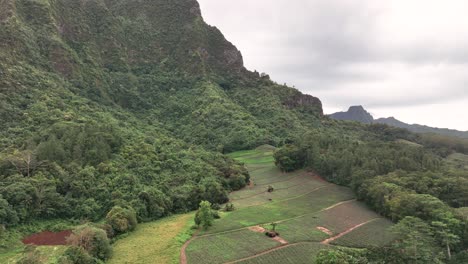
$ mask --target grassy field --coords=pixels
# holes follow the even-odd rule
[[[183,215],[177,215],[154,222],[139,224],[136,230],[128,235],[128,237],[120,239],[113,245],[113,249],[114,253],[112,258],[107,262],[111,264],[150,263],[179,263],[179,259],[180,249],[184,242],[190,238],[193,232],[190,228],[193,224],[193,214],[187,214]]]
[[[67,247],[65,246],[39,246],[35,249],[40,252],[40,263],[49,264],[55,264],[59,263],[59,259],[65,251]],[[12,264],[17,263],[17,261],[21,259],[23,255],[23,249],[19,249],[15,251],[11,251],[7,253],[0,254],[0,263],[5,264]]]
[[[357,247],[377,245],[389,243],[393,238],[388,231],[392,223],[384,219],[369,209],[363,204],[354,200],[355,196],[349,188],[328,183],[312,173],[302,170],[291,173],[283,173],[275,167],[272,156],[274,148],[268,147],[264,147],[251,151],[243,151],[229,154],[234,158],[246,163],[250,173],[253,184],[241,190],[230,194],[230,200],[236,207],[235,211],[221,214],[221,219],[215,221],[213,225],[206,231],[202,231],[188,246],[186,251],[189,264],[208,263],[225,263],[229,262],[244,263],[313,263],[314,257],[319,250],[335,246],[322,244],[326,239],[342,234],[340,238],[332,242],[338,245]],[[272,221],[277,223],[276,230],[280,233],[281,243],[267,237],[262,233],[254,232],[251,228],[261,228],[270,229]],[[274,192],[267,193],[268,186],[273,186]]]

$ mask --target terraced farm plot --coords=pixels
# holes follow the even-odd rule
[[[229,155],[246,163],[253,183],[248,187],[230,194],[230,200],[237,207],[235,211],[221,214],[221,219],[215,220],[214,225],[190,242],[185,250],[189,264],[214,263],[295,263],[313,263],[315,256],[319,250],[334,246],[330,244],[354,247],[362,247],[385,244],[394,239],[388,229],[393,223],[384,219],[361,203],[356,201],[351,189],[329,183],[312,173],[302,170],[291,173],[283,173],[274,166],[272,158],[268,163],[268,155],[272,155],[271,148],[237,152]],[[276,229],[280,234],[281,243],[268,238],[264,234],[251,231],[254,226],[256,230],[270,229],[273,222],[277,222]],[[266,192],[269,185],[274,186],[274,191],[270,193]]]
[[[341,204],[329,210],[324,211],[320,213],[320,217],[323,221],[322,226],[333,232],[334,234],[338,234],[345,231],[350,228],[373,219],[380,218],[382,217],[371,210],[364,204],[360,202],[356,201]]]
[[[320,211],[322,209],[343,201],[355,198],[350,189],[334,185],[328,185],[318,189],[314,189],[305,194],[295,196],[295,193],[291,193],[291,198],[275,201],[257,206],[242,208],[227,214],[221,219],[216,221],[214,225],[206,232],[210,233],[214,233],[232,230],[255,225],[270,223]]]
[[[358,248],[363,248],[371,246],[384,246],[388,244],[395,239],[395,235],[391,233],[390,229],[393,224],[390,220],[380,218],[366,224],[341,237],[334,241],[330,243],[332,244],[342,246]]]
[[[331,246],[324,245],[317,243],[309,243],[305,242],[281,248],[270,252],[266,254],[261,255],[245,260],[234,263],[243,264],[270,264],[274,263],[291,264],[309,264],[313,263],[317,254],[320,250],[329,248]]]
[[[266,236],[262,233],[258,233],[245,229],[243,230],[210,236],[206,236],[197,238],[192,241],[186,251],[188,263],[195,263],[214,264],[232,261],[254,255],[281,245],[280,243]]]

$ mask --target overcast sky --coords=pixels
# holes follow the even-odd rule
[[[464,0],[272,0],[199,0],[205,20],[220,29],[228,39],[241,50],[247,69],[268,73],[274,81],[294,86],[303,92],[319,97],[323,101],[325,114],[347,109],[351,105],[363,105],[376,117],[394,116],[405,122],[468,130],[468,1]]]

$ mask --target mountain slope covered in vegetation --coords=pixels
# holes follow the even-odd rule
[[[238,189],[248,183],[248,174],[241,165],[220,153],[254,147],[264,143],[279,144],[292,135],[319,124],[322,113],[320,100],[288,87],[277,85],[264,76],[245,70],[240,52],[216,28],[206,24],[202,19],[198,2],[189,0],[126,1],[4,0],[0,2],[0,117],[2,124],[0,131],[0,200],[5,206],[0,214],[1,222],[8,226],[43,218],[100,219],[113,205],[133,206],[140,220],[155,219],[173,212],[182,212],[195,209],[202,199],[218,203],[226,202],[228,191]]]
[[[427,259],[448,260],[450,252],[461,254],[468,243],[468,224],[453,209],[468,206],[468,178],[466,171],[451,167],[443,158],[455,152],[468,153],[468,145],[457,141],[419,136],[406,130],[378,124],[367,125],[337,121],[324,117],[320,100],[297,90],[274,82],[267,75],[249,71],[244,67],[241,53],[218,30],[203,21],[198,3],[192,0],[0,0],[0,186],[0,249],[11,246],[3,236],[16,228],[35,229],[34,224],[44,220],[63,219],[79,222],[106,220],[109,237],[135,228],[136,222],[150,221],[172,214],[195,210],[204,199],[216,205],[228,202],[228,192],[241,189],[249,183],[249,174],[243,164],[223,154],[267,144],[280,148],[275,152],[276,165],[285,171],[305,168],[319,172],[329,181],[352,187],[358,197],[384,216],[402,222],[401,228],[421,227],[397,244],[390,253],[409,252],[404,257],[408,264]],[[82,234],[94,234],[98,240],[106,235],[93,226],[84,228],[72,238],[77,244]],[[411,252],[411,244],[421,238],[425,238],[422,252]],[[110,254],[106,251],[101,260]]]

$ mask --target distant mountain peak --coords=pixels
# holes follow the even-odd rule
[[[340,112],[329,115],[331,118],[339,120],[349,120],[356,121],[368,124],[372,123],[374,119],[372,115],[368,112],[365,109],[362,105],[358,105],[356,106],[351,106],[348,110],[347,112]]]
[[[338,120],[343,120],[356,121],[367,124],[375,123],[384,124],[395,127],[404,128],[416,133],[434,133],[443,135],[456,137],[463,138],[468,138],[468,131],[461,131],[449,129],[444,129],[415,124],[408,124],[399,120],[393,116],[385,118],[374,119],[371,114],[367,112],[363,106],[358,105],[356,106],[351,106],[347,112],[339,112],[329,115],[330,118]]]

